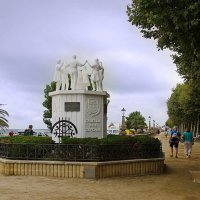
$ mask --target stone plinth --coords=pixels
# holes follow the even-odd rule
[[[104,91],[98,91],[76,90],[68,90],[64,91],[58,90],[60,91],[55,91],[48,94],[52,97],[52,125],[59,121],[59,118],[63,118],[71,122],[77,127],[78,133],[75,137],[81,138],[90,137],[94,137],[101,138],[105,136],[107,132],[106,127],[107,129],[107,99],[110,95]],[[56,142],[59,139],[53,136],[53,138]]]
[[[160,174],[164,172],[164,157],[162,158],[143,159],[127,160],[114,161],[96,162],[76,162],[54,161],[38,161],[22,160],[18,160],[0,159],[0,174],[8,175],[25,176],[47,176],[52,177],[75,178],[85,178],[98,179],[110,177],[133,176],[149,175],[156,174]]]

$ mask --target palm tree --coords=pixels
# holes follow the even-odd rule
[[[8,128],[9,127],[8,122],[8,120],[4,117],[9,116],[8,112],[2,109],[0,109],[0,129]],[[0,104],[1,107],[3,104]]]

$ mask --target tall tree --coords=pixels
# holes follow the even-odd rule
[[[169,120],[167,121],[170,122],[174,125],[179,125],[183,124],[191,126],[192,123],[197,123],[199,120],[200,106],[200,102],[196,99],[199,99],[199,93],[197,93],[197,88],[193,88],[193,84],[191,84],[189,80],[188,82],[182,84],[178,84],[175,89],[174,88],[170,97],[167,102]]]
[[[127,6],[127,13],[129,18],[129,22],[136,26],[140,29],[143,34],[144,38],[152,38],[157,40],[157,45],[159,49],[163,49],[167,48],[175,52],[173,56],[174,61],[177,65],[177,69],[180,75],[187,79],[194,79],[192,80],[200,79],[200,39],[199,35],[200,29],[200,1],[182,0],[174,1],[176,0],[133,0],[131,5]]]
[[[128,117],[126,117],[126,125],[128,129],[133,129],[133,128],[137,130],[138,129],[143,129],[147,126],[145,122],[145,118],[142,116],[140,112],[136,111],[131,113],[130,113]]]
[[[0,128],[3,129],[8,128],[9,127],[8,120],[5,118],[9,116],[8,112],[6,110],[2,109],[0,109]],[[0,106],[3,106],[3,104],[0,104]]]
[[[174,90],[173,88],[173,91],[170,97],[167,102],[168,111],[168,115],[173,123],[173,125],[178,125],[184,120],[185,114],[183,114],[185,111],[184,106],[184,102],[187,103],[186,96],[184,99],[184,91],[188,91],[186,89],[186,85],[184,84],[178,84]],[[187,94],[186,92],[185,94]]]
[[[51,129],[52,125],[51,121],[52,113],[52,98],[53,97],[49,96],[49,92],[55,91],[56,89],[56,82],[51,82],[48,86],[47,84],[45,90],[44,88],[44,92],[45,102],[44,100],[43,105],[46,109],[43,114],[43,120],[45,124],[46,124],[49,129]]]
[[[174,123],[179,123],[182,121],[186,122],[191,120],[199,122],[200,110],[200,39],[199,35],[200,29],[200,1],[196,0],[193,1],[189,0],[148,0],[132,0],[132,4],[127,6],[127,13],[131,24],[138,27],[145,38],[154,38],[157,42],[158,50],[169,49],[173,52],[173,60],[177,67],[177,72],[184,78],[186,85],[178,86],[173,92],[168,102],[168,113],[170,118],[167,122]]]

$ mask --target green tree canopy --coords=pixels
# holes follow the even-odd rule
[[[145,118],[142,116],[140,112],[136,111],[131,113],[130,113],[128,117],[126,117],[126,125],[128,129],[133,129],[133,128],[137,130],[138,129],[143,129],[147,126],[145,122]]]
[[[174,61],[177,65],[177,69],[180,75],[187,79],[191,79],[195,80],[200,78],[200,39],[199,35],[200,29],[200,1],[182,0],[150,0],[133,0],[131,5],[127,6],[127,13],[129,18],[129,22],[136,26],[140,29],[143,34],[144,38],[152,38],[157,40],[157,45],[159,49],[163,49],[167,48],[175,52],[173,56]]]
[[[167,102],[168,112],[169,118],[173,125],[178,125],[182,123],[188,124],[189,123],[194,122],[199,118],[200,108],[200,102],[198,101],[199,97],[199,89],[194,87],[192,81],[191,82],[187,82],[182,84],[178,84],[174,90],[173,88],[173,91],[170,97]]]
[[[188,99],[187,89],[187,85],[183,84],[178,84],[174,90],[173,91],[170,97],[167,102],[168,111],[168,115],[173,123],[173,125],[177,125],[181,123],[185,115],[185,114],[183,115],[185,108],[184,104],[186,104]],[[183,92],[185,91],[186,93]]]
[[[178,73],[183,77],[185,82],[183,85],[179,85],[173,90],[172,94],[167,103],[169,119],[167,123],[173,124],[174,123],[178,124],[182,122],[187,123],[190,121],[198,121],[200,113],[200,40],[199,34],[200,30],[200,1],[194,0],[152,0],[132,0],[132,4],[127,6],[127,11],[129,22],[139,28],[144,38],[154,38],[157,42],[157,46],[159,50],[168,49],[173,52],[173,60],[176,65]]]
[[[44,90],[44,95],[45,101],[44,99],[43,106],[47,109],[45,110],[44,111],[43,116],[43,120],[45,124],[46,124],[49,129],[51,129],[52,125],[51,120],[50,120],[52,116],[52,98],[53,97],[49,96],[49,92],[55,91],[56,89],[56,82],[52,82],[48,85],[46,85],[46,88]]]

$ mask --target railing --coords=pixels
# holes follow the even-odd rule
[[[147,144],[141,144],[135,143],[137,144],[109,145],[96,145],[74,144],[12,144],[2,143],[0,146],[0,157],[3,158],[22,160],[46,160],[69,161],[104,161],[136,159],[155,158],[159,158],[163,156],[162,151],[162,147],[159,143],[153,144],[155,143]]]

